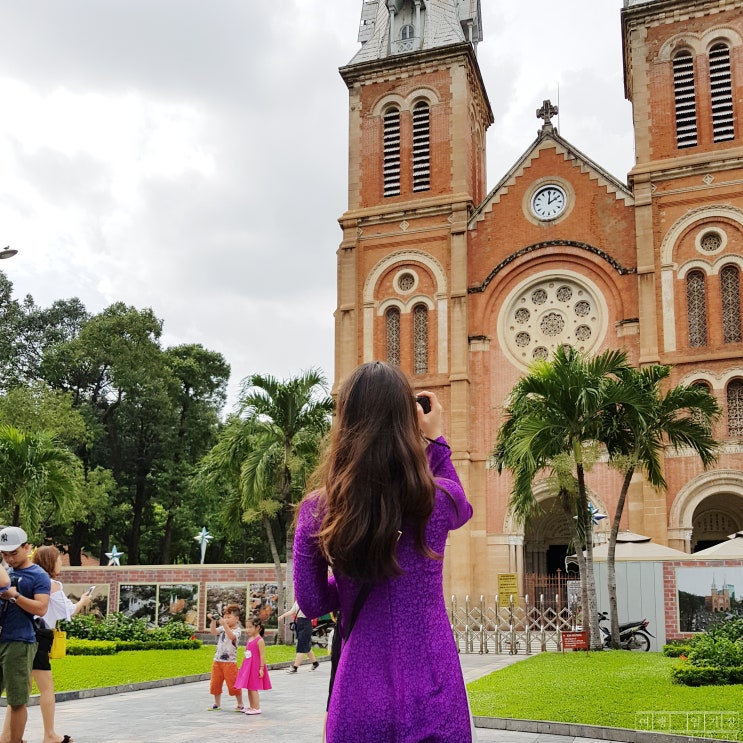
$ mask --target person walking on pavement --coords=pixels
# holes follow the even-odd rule
[[[311,644],[312,638],[312,622],[300,609],[296,601],[289,610],[278,617],[279,622],[290,616],[294,616],[294,631],[296,635],[296,655],[293,664],[286,672],[294,675],[298,670],[301,665],[306,655],[312,664],[311,670],[316,670],[319,665],[318,661],[312,650]]]

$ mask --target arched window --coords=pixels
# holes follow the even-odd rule
[[[697,118],[694,73],[694,60],[689,50],[681,50],[673,59],[674,91],[677,148],[681,149],[697,145]]]
[[[734,125],[730,51],[727,45],[723,43],[717,43],[711,49],[709,55],[709,69],[713,134],[714,142],[720,142],[734,139],[735,134]]]
[[[413,315],[414,343],[414,374],[428,374],[428,308],[423,304],[414,306]]]
[[[728,436],[738,438],[743,437],[743,380],[735,379],[728,384],[727,391]]]
[[[384,184],[384,197],[400,195],[400,159],[401,155],[400,134],[400,110],[395,107],[391,107],[386,110],[383,119],[383,146],[384,166],[383,170]]]
[[[720,277],[723,333],[724,343],[739,343],[743,339],[741,333],[741,309],[740,286],[740,275],[737,266],[729,265],[721,270]]]
[[[686,279],[689,346],[694,347],[702,347],[707,345],[707,328],[706,295],[705,276],[703,271],[690,271]]]
[[[386,347],[387,362],[394,365],[400,365],[400,312],[398,308],[393,307],[388,309],[385,316],[386,324]]]
[[[400,37],[402,41],[413,39],[414,37],[414,27],[410,24],[402,26]]]
[[[414,105],[413,114],[413,192],[430,190],[430,109],[428,103],[424,101],[420,101]]]
[[[707,422],[704,417],[698,409],[690,411],[690,418],[699,425],[704,425],[708,432],[711,433],[708,420]],[[700,380],[693,382],[691,386],[702,389],[712,394],[711,388],[708,382]]]

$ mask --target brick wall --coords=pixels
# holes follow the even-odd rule
[[[108,591],[108,612],[119,611],[119,589],[120,585],[141,584],[198,584],[198,618],[197,631],[204,631],[207,626],[206,619],[206,606],[207,584],[244,585],[249,592],[250,583],[275,583],[275,570],[273,565],[263,564],[252,565],[242,564],[228,565],[179,565],[157,566],[150,565],[126,566],[64,567],[60,577],[66,591],[79,595],[80,590],[95,584],[98,593]]]

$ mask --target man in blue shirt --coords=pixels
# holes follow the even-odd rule
[[[11,526],[0,529],[0,553],[10,569],[6,571],[0,566],[0,597],[2,613],[2,627],[0,631],[0,692],[5,688],[10,720],[10,743],[21,743],[27,719],[27,705],[30,693],[31,671],[37,645],[33,617],[46,615],[50,593],[50,577],[43,569],[33,563],[30,558],[31,548],[25,531],[19,527]]]

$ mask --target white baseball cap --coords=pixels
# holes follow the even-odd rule
[[[28,537],[26,533],[22,528],[14,526],[9,526],[0,530],[0,551],[5,552],[12,552],[28,542]]]

